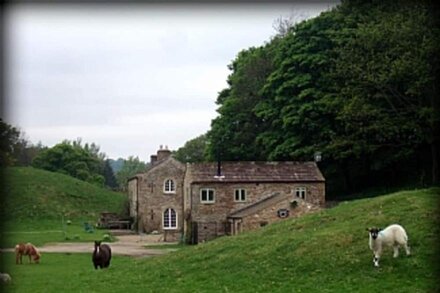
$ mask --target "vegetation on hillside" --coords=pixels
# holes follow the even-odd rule
[[[72,220],[80,219],[87,220],[92,219],[96,221],[99,217],[99,213],[105,211],[110,211],[123,214],[126,202],[126,196],[120,193],[110,191],[82,181],[63,174],[37,169],[30,167],[11,167],[6,169],[4,180],[4,190],[6,195],[2,209],[2,213],[7,224],[13,227],[22,223],[26,225],[30,228],[40,225],[40,222],[51,221],[60,221],[62,217]]]
[[[132,177],[138,173],[144,172],[146,171],[148,167],[148,163],[146,163],[142,161],[136,156],[137,157],[131,156],[126,160],[123,160],[123,164],[121,168],[116,174],[116,178],[118,185],[119,189],[125,191],[127,188],[127,183],[128,179]]]
[[[286,28],[262,46],[249,48],[241,51],[228,67],[232,71],[227,80],[228,86],[219,93],[217,100],[219,116],[212,121],[211,128],[207,135],[207,160],[313,160],[315,152],[321,152],[323,159],[320,166],[327,180],[329,196],[358,192],[367,187],[398,186],[409,184],[421,186],[439,183],[440,115],[440,99],[437,85],[439,72],[440,37],[438,8],[430,1],[343,1],[337,7],[318,16]]]
[[[195,246],[185,247],[174,253],[160,257],[137,259],[115,256],[108,270],[95,271],[89,255],[46,254],[40,266],[14,266],[13,254],[2,254],[2,261],[10,265],[10,273],[13,277],[11,292],[81,291],[90,292],[297,292],[438,292],[440,288],[437,277],[438,261],[438,237],[440,222],[437,206],[440,193],[440,188],[410,190],[374,198],[345,202],[334,208],[295,219],[290,219],[233,237],[224,237]],[[376,226],[382,227],[394,223],[401,223],[408,232],[412,255],[408,258],[403,253],[396,259],[392,259],[392,250],[387,250],[383,255],[380,268],[374,268],[372,261],[372,253],[369,249],[367,227]]]

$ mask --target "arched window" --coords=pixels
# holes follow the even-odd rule
[[[176,192],[175,188],[175,184],[173,180],[171,179],[167,179],[166,181],[165,179],[164,186],[164,193],[174,193]]]
[[[170,208],[169,208],[165,210],[163,214],[163,229],[177,229],[177,215],[174,209]]]

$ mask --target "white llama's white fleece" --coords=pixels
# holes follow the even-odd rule
[[[0,273],[0,283],[5,284],[9,283],[11,282],[11,278],[9,274],[5,273]]]
[[[398,224],[394,224],[389,226],[382,230],[378,231],[376,239],[374,239],[374,228],[369,230],[369,245],[374,254],[373,262],[375,266],[379,266],[379,260],[382,254],[383,250],[385,246],[393,247],[394,252],[393,255],[396,258],[399,254],[399,247],[402,246],[404,247],[407,255],[410,255],[410,250],[408,246],[408,237],[406,232],[404,228]]]

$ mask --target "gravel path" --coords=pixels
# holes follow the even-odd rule
[[[161,235],[119,235],[116,242],[108,243],[112,250],[112,254],[139,257],[147,257],[166,254],[166,253],[177,250],[172,248],[163,248],[157,249],[144,247],[147,246],[174,244],[175,243],[169,243],[161,242]],[[47,252],[64,253],[92,253],[94,249],[94,245],[93,242],[83,243],[74,243],[65,242],[61,243],[49,243],[37,248],[43,253]],[[4,249],[4,251],[13,251],[13,249]]]

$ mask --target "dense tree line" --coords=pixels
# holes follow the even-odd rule
[[[40,142],[36,144],[32,144],[26,137],[25,133],[18,128],[11,125],[5,122],[0,118],[0,166],[29,166],[32,162],[32,161],[40,151],[47,149],[47,147],[43,146]]]
[[[319,165],[327,179],[328,192],[332,195],[359,191],[367,187],[412,184],[430,184],[439,182],[439,95],[438,91],[439,45],[438,11],[435,5],[427,1],[343,1],[339,6],[316,17],[296,24],[281,32],[262,46],[241,51],[229,67],[228,87],[220,92],[217,99],[219,116],[213,120],[208,136],[206,160],[312,160],[315,152],[321,152],[323,160]]]
[[[0,120],[0,167],[15,166],[31,166],[49,171],[62,173],[93,184],[107,187],[112,189],[125,190],[127,185],[127,179],[133,176],[137,173],[145,171],[149,165],[139,160],[138,157],[131,156],[127,159],[120,158],[116,160],[107,158],[106,154],[100,151],[100,147],[94,143],[83,143],[80,138],[74,141],[65,140],[51,147],[44,146],[40,143],[35,145],[25,138],[25,134],[20,129]]]

